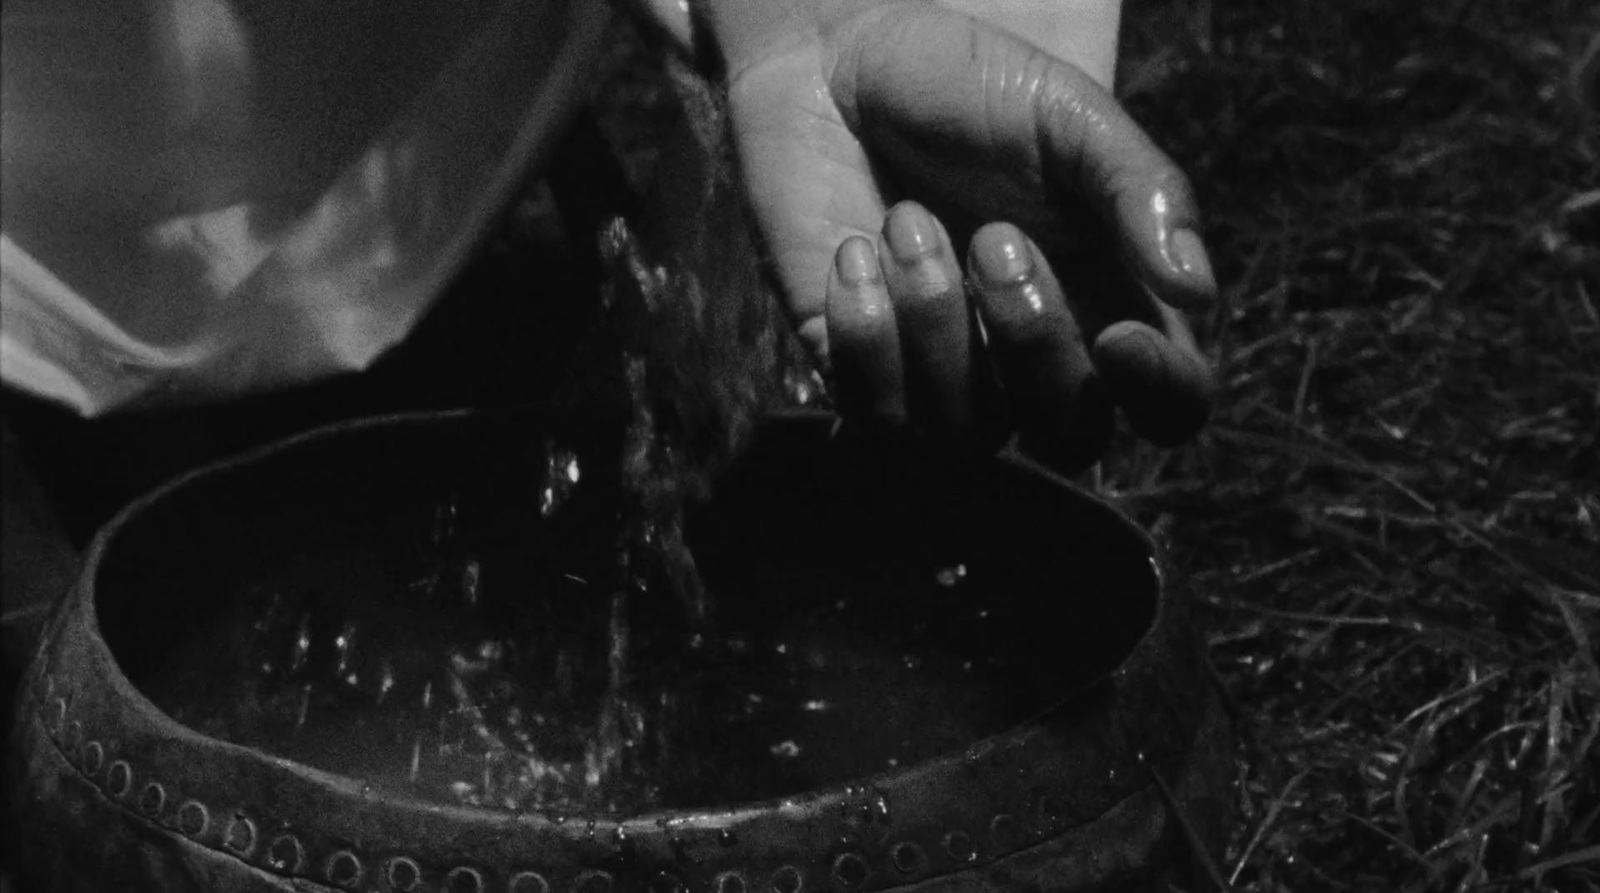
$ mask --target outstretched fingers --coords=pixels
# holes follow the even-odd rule
[[[921,206],[907,201],[890,210],[876,244],[863,237],[848,238],[837,248],[827,290],[826,315],[830,370],[844,415],[872,419],[881,424],[949,432],[970,432],[978,422],[981,359],[959,265],[944,227]]]

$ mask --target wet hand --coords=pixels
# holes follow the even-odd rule
[[[1204,307],[1216,291],[1188,182],[1091,75],[991,24],[927,0],[816,0],[806,3],[730,0],[711,4],[710,19],[727,67],[731,120],[744,178],[791,315],[808,346],[826,363],[840,359],[831,339],[846,327],[829,318],[830,293],[843,289],[834,252],[861,252],[861,240],[884,258],[900,212],[886,217],[890,202],[910,197],[933,209],[958,237],[987,221],[1008,220],[1032,239],[1016,257],[1034,271],[1024,284],[994,281],[973,291],[992,336],[990,350],[1021,428],[1074,428],[1066,454],[1076,457],[1109,430],[1110,405],[1121,405],[1139,432],[1161,443],[1182,440],[1205,419],[1211,378],[1176,308]],[[883,261],[876,302],[893,310],[900,353],[872,361],[902,368],[905,423],[962,424],[960,408],[947,415],[943,396],[952,381],[974,382],[971,325],[945,309],[926,321],[910,303],[967,307],[961,300],[921,301],[931,290],[962,297],[959,256],[940,226],[940,242],[916,275]],[[973,259],[984,256],[1017,230],[990,227],[973,239]],[[1042,301],[1035,313],[1002,315],[1003,295],[1033,294]],[[1066,436],[1034,434],[1035,443]],[[1026,421],[1055,412],[1054,421]]]
[[[922,206],[906,201],[892,208],[877,238],[849,237],[838,247],[828,279],[825,316],[829,347],[828,368],[840,410],[847,420],[889,430],[920,430],[979,444],[1015,432],[1025,453],[1060,470],[1077,471],[1097,460],[1112,433],[1114,406],[1120,406],[1137,432],[1158,444],[1174,444],[1193,434],[1208,416],[1211,375],[1186,328],[1173,312],[1153,323],[1123,320],[1096,331],[1081,324],[1071,298],[1035,243],[1009,223],[991,223],[976,232],[966,252],[965,274],[946,228]]]

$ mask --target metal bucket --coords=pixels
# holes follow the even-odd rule
[[[1109,504],[1024,462],[1001,459],[938,478],[901,456],[832,439],[827,420],[773,422],[689,522],[689,544],[717,601],[717,621],[754,631],[828,626],[835,606],[856,605],[840,623],[871,644],[916,636],[954,655],[1005,664],[1012,680],[978,701],[991,727],[952,748],[938,703],[916,718],[881,718],[922,732],[894,743],[916,759],[862,768],[875,739],[870,715],[801,773],[742,773],[733,743],[715,760],[675,758],[672,769],[718,799],[627,815],[463,805],[295,758],[294,749],[247,746],[207,734],[192,705],[230,690],[226,674],[209,670],[186,688],[169,682],[186,667],[217,667],[240,606],[264,591],[304,590],[364,623],[370,641],[407,642],[452,628],[371,594],[405,587],[437,532],[441,497],[472,543],[483,595],[448,610],[503,625],[507,605],[558,599],[560,581],[611,562],[617,507],[597,463],[552,512],[546,472],[555,457],[607,451],[536,412],[391,417],[328,428],[186,476],[130,506],[98,536],[80,581],[59,606],[23,684],[14,731],[12,778],[28,876],[44,890],[258,891],[357,890],[534,893],[879,891],[1164,891],[1193,872],[1196,847],[1217,847],[1231,803],[1232,737],[1207,675],[1186,600],[1173,596],[1148,537]],[[901,711],[893,674],[867,663],[850,670],[868,701]],[[363,729],[370,701],[356,699],[342,721]],[[368,753],[334,746],[334,762],[357,766]],[[567,594],[563,612],[604,612]]]

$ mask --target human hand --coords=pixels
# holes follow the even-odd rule
[[[890,199],[913,195],[959,234],[980,222],[1008,219],[1035,240],[1015,254],[1036,272],[1025,286],[974,288],[986,328],[1011,318],[1013,330],[992,332],[991,344],[1019,429],[1040,431],[1034,443],[1063,441],[1057,465],[1085,465],[1110,433],[1110,404],[1121,405],[1137,432],[1162,444],[1181,440],[1204,423],[1212,387],[1210,374],[1176,308],[1203,306],[1216,291],[1187,181],[1092,77],[993,25],[927,0],[810,1],[728,0],[711,4],[708,17],[727,66],[730,112],[742,170],[765,242],[801,336],[821,360],[852,366],[861,344],[878,344],[872,368],[902,370],[899,387],[874,372],[856,383],[878,418],[918,426],[966,426],[982,407],[970,397],[983,380],[983,351],[975,352],[954,244],[937,223],[936,249],[914,275],[886,262],[878,291],[841,289],[833,253],[874,247],[880,226],[892,235],[906,211],[885,217]],[[829,340],[851,330],[845,316],[830,320],[828,281],[842,302],[892,310],[900,352],[891,356],[882,334],[856,341],[842,353]],[[985,229],[974,245],[974,258],[1008,239],[1016,230]],[[1007,306],[1030,295],[1042,302],[1027,314]],[[945,308],[924,320],[923,304]]]
[[[1016,431],[1022,451],[1060,470],[1075,471],[1096,461],[1113,431],[1113,405],[1120,405],[1138,433],[1167,446],[1190,436],[1204,422],[1209,409],[1210,374],[1186,328],[1177,323],[1165,329],[1166,350],[1146,323],[1118,321],[1087,340],[1060,283],[1036,245],[1011,224],[995,223],[981,228],[971,240],[964,275],[946,229],[923,207],[906,201],[891,209],[879,239],[851,237],[838,248],[828,283],[825,317],[836,400],[844,417],[896,430],[912,427],[965,434],[967,440]]]

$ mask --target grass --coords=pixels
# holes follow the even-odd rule
[[[1211,428],[1195,446],[1172,454],[1130,447],[1104,469],[1105,483],[1160,533],[1210,609],[1210,651],[1244,719],[1239,824],[1222,869],[1234,891],[1574,891],[1600,888],[1600,667],[1600,312],[1600,109],[1584,107],[1576,64],[1600,29],[1600,8],[1574,2],[1289,3],[1237,0],[1226,4],[1132,3],[1123,76],[1126,101],[1193,177],[1203,201],[1226,295],[1203,326],[1220,367],[1224,390]]]
[[[1224,384],[1213,423],[1193,447],[1166,452],[1123,440],[1100,472],[1102,483],[1160,536],[1208,609],[1210,651],[1240,716],[1239,821],[1220,866],[1225,886],[1239,893],[1600,891],[1600,530],[1600,111],[1581,62],[1600,38],[1600,7],[1574,0],[1432,0],[1315,4],[1305,0],[1128,0],[1120,85],[1132,112],[1191,174],[1203,203],[1225,294],[1201,326]],[[649,80],[623,81],[623,104],[638,101]]]

